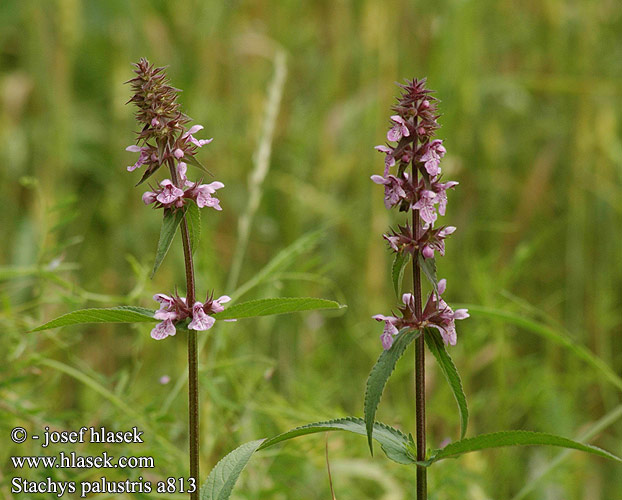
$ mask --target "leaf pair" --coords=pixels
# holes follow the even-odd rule
[[[231,319],[239,319],[290,313],[314,310],[339,309],[347,307],[330,300],[305,297],[286,297],[282,298],[273,298],[254,300],[232,305],[223,311],[212,316],[216,319],[220,320]],[[154,318],[154,310],[133,306],[118,306],[110,308],[94,308],[75,311],[61,316],[32,330],[32,332],[40,331],[69,325],[95,323],[136,323],[155,322],[160,321]]]
[[[550,434],[517,430],[486,434],[452,443],[439,450],[434,450],[425,462],[416,462],[415,445],[411,438],[400,431],[376,421],[373,426],[372,436],[381,446],[388,458],[400,464],[429,466],[440,460],[456,457],[466,453],[499,447],[519,445],[547,445],[579,450],[617,461],[622,463],[622,459],[600,448]],[[270,439],[252,441],[237,448],[224,457],[211,471],[200,492],[200,500],[228,500],[239,476],[255,452],[272,446],[276,444],[299,436],[321,432],[336,431],[344,431],[362,435],[367,433],[366,422],[359,418],[349,417],[340,419],[315,423],[296,428]]]

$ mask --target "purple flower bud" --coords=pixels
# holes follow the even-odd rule
[[[423,258],[429,259],[434,257],[434,251],[430,245],[426,244],[423,248],[422,251],[422,255],[425,257]]]

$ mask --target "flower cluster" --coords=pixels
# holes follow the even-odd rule
[[[208,295],[204,303],[197,301],[190,307],[186,302],[185,297],[181,297],[177,294],[170,296],[163,294],[157,294],[152,298],[160,303],[160,309],[154,313],[154,317],[161,321],[151,330],[151,337],[157,340],[161,340],[169,336],[174,336],[176,333],[176,324],[191,318],[186,328],[193,330],[202,331],[210,329],[214,325],[215,321],[212,315],[224,310],[223,304],[232,300],[229,296],[222,296],[214,300],[212,295]]]
[[[205,184],[191,182],[186,177],[187,163],[202,167],[195,157],[198,148],[210,143],[213,139],[197,139],[194,135],[204,128],[199,124],[186,129],[185,125],[191,120],[181,112],[177,100],[178,90],[169,85],[163,68],[157,68],[149,64],[145,59],[141,59],[135,66],[136,77],[129,81],[134,95],[129,101],[137,106],[136,119],[144,126],[138,134],[137,145],[127,146],[126,151],[140,153],[137,161],[126,169],[131,172],[144,166],[145,170],[139,184],[151,176],[164,164],[168,164],[172,179],[166,179],[159,183],[159,188],[144,193],[143,200],[146,204],[154,204],[155,208],[182,208],[188,200],[192,200],[200,207],[211,207],[221,211],[219,200],[212,195],[225,185],[220,182]]]
[[[441,279],[438,284],[438,295],[434,292],[429,296],[420,318],[416,317],[414,306],[414,296],[409,293],[403,294],[402,299],[405,306],[398,308],[403,317],[378,315],[372,317],[378,321],[385,321],[385,326],[381,338],[384,349],[390,348],[396,335],[404,328],[420,330],[431,326],[439,331],[444,342],[450,345],[456,345],[457,339],[455,321],[470,317],[467,309],[458,309],[454,312],[441,297],[446,288],[446,279]]]
[[[384,186],[384,201],[387,209],[398,207],[400,211],[413,211],[416,215],[416,231],[408,225],[398,226],[398,230],[384,236],[393,252],[410,254],[413,258],[413,265],[419,265],[417,258],[420,254],[425,259],[433,259],[437,250],[441,256],[445,253],[445,239],[457,229],[453,226],[434,227],[439,216],[445,216],[447,201],[447,191],[458,185],[455,181],[442,182],[441,161],[446,153],[442,140],[433,138],[438,126],[437,100],[425,86],[425,80],[413,80],[401,85],[402,93],[393,109],[395,114],[390,117],[391,125],[387,135],[387,144],[376,146],[376,150],[386,155],[383,175],[374,175],[370,178],[375,183]],[[429,326],[439,329],[446,344],[454,345],[456,341],[454,320],[468,317],[466,310],[459,310],[454,313],[440,297],[445,287],[445,280],[441,280],[438,285],[439,295],[431,294],[420,317],[416,317],[413,297],[410,293],[403,296],[405,306],[400,309],[403,317],[377,315],[373,318],[386,323],[381,339],[384,348],[389,349],[393,342],[393,338],[404,327],[419,329]],[[412,172],[406,171],[412,164]]]

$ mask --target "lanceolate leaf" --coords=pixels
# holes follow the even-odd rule
[[[434,451],[429,459],[421,465],[428,466],[437,461],[447,458],[456,457],[465,453],[499,447],[523,445],[546,445],[574,449],[586,452],[617,461],[622,463],[622,459],[609,452],[594,446],[585,444],[566,438],[552,434],[519,430],[505,431],[486,434],[466,439],[449,444],[445,448]]]
[[[184,156],[184,161],[189,164],[194,166],[200,169],[208,174],[213,177],[214,176],[197,158],[192,155],[186,155],[188,156]]]
[[[192,253],[194,253],[199,244],[201,235],[201,216],[199,207],[193,202],[188,202],[185,214],[186,220],[187,222],[191,248]]]
[[[418,261],[421,269],[426,277],[432,285],[435,291],[438,295],[438,281],[436,271],[436,267],[435,258],[425,259],[420,252],[418,256]]]
[[[451,388],[457,403],[460,415],[461,427],[461,431],[460,435],[461,439],[465,437],[468,421],[468,411],[466,397],[463,391],[461,380],[457,370],[450,356],[447,351],[439,333],[436,330],[430,329],[425,330],[425,340],[428,347],[436,359],[443,373]]]
[[[267,440],[260,440],[247,443],[237,448],[222,459],[214,468],[201,488],[200,495],[200,500],[227,500],[230,496],[237,479],[255,451],[262,450],[282,442],[296,437],[315,433],[333,431],[346,431],[361,435],[366,435],[365,423],[361,418],[348,417],[334,420],[309,424],[292,430]],[[410,451],[413,444],[411,439],[398,430],[376,421],[373,430],[373,438],[379,442],[383,450],[389,458],[399,463],[409,465],[416,463],[415,458]]]
[[[379,422],[374,422],[372,438],[379,442],[387,457],[398,463],[409,465],[415,463],[416,459],[409,450],[413,444],[410,438],[397,429],[391,427]],[[365,422],[363,419],[352,417],[345,418],[328,421],[309,424],[292,430],[265,441],[259,448],[259,450],[267,448],[283,441],[304,435],[328,431],[336,431],[341,430],[363,435],[367,434]]]
[[[235,484],[240,474],[250,459],[252,455],[258,448],[264,440],[257,440],[245,444],[232,451],[221,460],[217,464],[212,470],[200,491],[200,500],[225,500],[229,498]]]
[[[156,252],[155,261],[151,276],[152,279],[157,270],[160,266],[169,249],[172,242],[178,226],[183,218],[183,210],[177,210],[165,209],[159,240]]]
[[[347,307],[330,300],[305,297],[290,297],[288,298],[274,298],[254,300],[233,305],[222,312],[214,314],[213,317],[218,320],[229,319],[237,319],[281,314],[312,310],[329,309],[338,309]]]
[[[398,297],[400,296],[402,280],[403,278],[405,268],[409,261],[411,256],[410,253],[402,252],[404,253],[397,253],[394,260],[392,267],[392,279],[394,287],[395,292]]]
[[[157,320],[153,317],[154,311],[139,307],[127,306],[120,306],[111,308],[101,308],[85,309],[72,312],[59,317],[32,330],[34,332],[70,325],[92,323],[125,323],[148,322],[156,322]]]
[[[389,350],[383,351],[375,365],[372,369],[367,381],[364,406],[364,414],[368,439],[370,450],[373,455],[372,432],[375,420],[375,415],[385,386],[396,365],[397,361],[403,354],[407,346],[422,333],[417,330],[404,330],[398,334]]]

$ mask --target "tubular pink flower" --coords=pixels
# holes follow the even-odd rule
[[[385,164],[384,177],[389,173],[389,169],[397,163],[393,155],[393,149],[383,145],[379,145],[373,148],[380,152],[385,153]]]
[[[184,157],[184,152],[182,149],[178,148],[174,150],[174,157],[178,159]]]
[[[203,309],[203,303],[197,301],[193,306],[192,311],[192,321],[188,324],[188,328],[193,330],[202,331],[208,330],[212,327],[216,320],[211,316],[207,315]]]
[[[150,191],[146,191],[142,196],[142,201],[147,205],[148,205],[155,202],[157,198],[157,193]]]
[[[424,164],[426,170],[430,176],[435,177],[441,173],[440,165],[440,161],[447,151],[442,144],[442,140],[432,140],[427,146],[425,153],[421,156],[421,160]]]
[[[190,141],[198,147],[201,147],[212,142],[213,138],[205,140],[198,140],[192,135],[204,128],[202,125],[194,125],[186,132],[181,136],[182,140]]]
[[[470,316],[467,309],[460,309],[453,311],[441,296],[445,291],[446,287],[446,280],[443,279],[438,282],[438,296],[435,292],[429,298],[424,310],[423,315],[429,326],[436,328],[440,333],[443,340],[446,345],[456,345],[457,337],[455,326],[455,321],[465,319]]]
[[[223,295],[217,299],[212,302],[212,308],[211,308],[214,313],[216,313],[224,311],[224,307],[221,305],[230,301],[231,301],[231,297],[227,296],[228,295]]]
[[[177,333],[175,327],[173,324],[171,319],[166,319],[158,324],[152,329],[151,333],[151,337],[156,340],[161,340],[169,336],[173,336]]]
[[[157,195],[156,200],[165,205],[171,205],[181,198],[184,194],[184,191],[180,189],[172,183],[169,179],[164,179],[160,184],[162,191]]]
[[[211,195],[216,192],[216,190],[220,189],[225,186],[223,183],[216,181],[209,184],[203,184],[196,187],[193,191],[196,197],[196,201],[197,205],[201,208],[205,207],[209,207],[213,208],[217,210],[222,210],[219,200]]]
[[[378,321],[384,321],[385,325],[382,333],[380,337],[384,349],[387,350],[392,346],[394,338],[399,332],[398,328],[394,324],[400,320],[398,318],[391,316],[385,316],[380,314],[372,316],[372,318]]]
[[[403,137],[408,137],[410,134],[406,121],[400,115],[394,115],[389,118],[394,122],[394,126],[388,131],[387,136],[388,141],[399,141]]]
[[[384,177],[378,175],[374,175],[370,177],[374,183],[384,185],[385,187],[385,198],[384,196],[385,207],[388,209],[400,203],[405,197],[406,193],[403,187],[404,183],[403,180],[392,175],[388,175]]]
[[[136,145],[131,145],[126,148],[126,151],[135,152],[139,152],[140,154],[138,159],[136,163],[132,166],[128,166],[127,169],[130,172],[135,170],[144,164],[149,160],[149,154],[148,152],[150,148],[148,147],[140,147]]]
[[[435,199],[437,195],[433,191],[425,190],[420,191],[420,199],[410,208],[419,210],[420,218],[428,225],[432,226],[437,219],[437,215],[434,207],[435,203]]]

